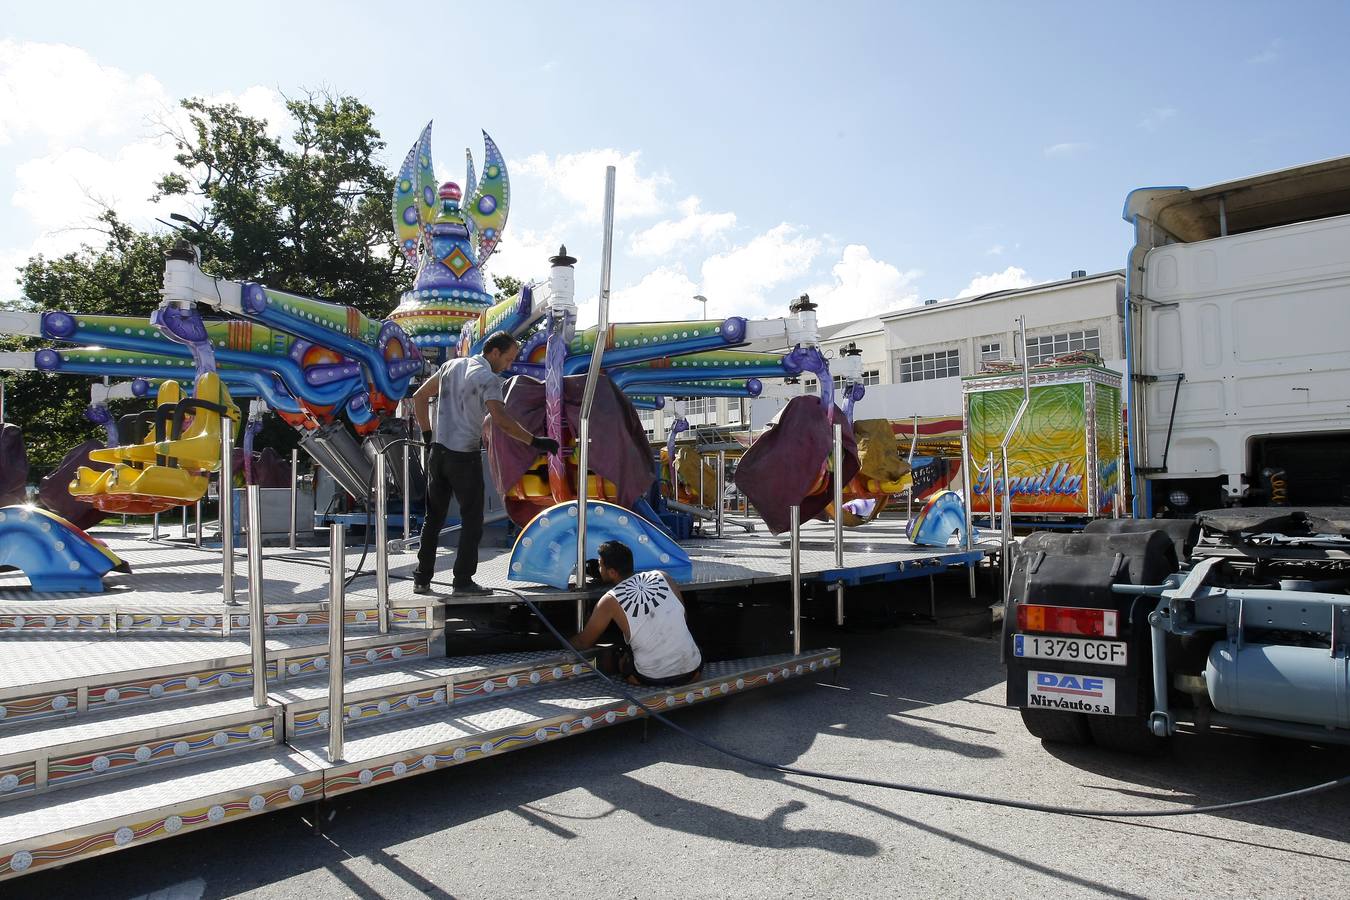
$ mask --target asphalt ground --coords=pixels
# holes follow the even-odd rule
[[[966,896],[1269,897],[1350,897],[1350,789],[1214,815],[1127,821],[1049,815],[753,770],[652,722],[646,743],[636,722],[353,794],[336,801],[320,836],[312,830],[309,809],[258,817],[0,885],[0,897],[195,898],[241,897],[490,898],[511,896],[668,897]],[[960,599],[964,580],[941,585],[944,622],[923,622],[928,592],[917,587],[842,632],[825,623],[807,630],[806,646],[840,645],[844,664],[833,679],[794,682],[676,713],[679,722],[699,734],[780,763],[1080,808],[1178,809],[1288,790],[1350,773],[1350,751],[1220,733],[1179,736],[1161,758],[1141,759],[1085,748],[1045,747],[1022,730],[1017,712],[1005,708],[996,641],[942,629],[951,624],[982,635],[987,609]]]

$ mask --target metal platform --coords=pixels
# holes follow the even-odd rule
[[[279,729],[250,728],[237,746],[230,742],[232,721],[248,716],[294,722],[293,704],[306,702],[305,691],[271,695],[267,708],[197,707],[197,712],[210,714],[218,731],[204,733],[183,759],[154,764],[161,747],[190,747],[188,740],[155,738],[176,724],[136,715],[101,724],[112,730],[95,749],[92,730],[66,733],[72,743],[48,750],[59,751],[79,743],[83,756],[71,764],[88,768],[81,777],[34,786],[32,777],[1,773],[0,792],[0,880],[235,820],[465,763],[643,717],[646,711],[600,680],[586,666],[557,654],[517,654],[453,661],[424,673],[431,684],[450,678],[445,702],[419,711],[365,721],[364,712],[348,709],[349,736],[341,759],[329,760],[324,730],[291,735]],[[826,649],[794,656],[783,655],[707,664],[703,680],[683,687],[633,689],[634,697],[658,711],[671,711],[829,669],[839,664],[838,650]],[[32,741],[12,737],[0,747],[14,754],[34,749]],[[411,680],[398,678],[384,688],[405,692]],[[368,697],[380,697],[381,685],[366,684]],[[136,728],[145,742],[127,742]],[[115,770],[123,759],[130,759],[123,774]]]
[[[235,555],[235,604],[223,597],[220,549],[152,538],[148,529],[94,531],[133,571],[107,576],[105,593],[39,594],[16,572],[0,573],[0,879],[35,870],[565,737],[646,715],[643,709],[598,679],[588,665],[558,651],[441,659],[445,622],[455,616],[456,599],[412,594],[413,553],[389,553],[391,629],[382,634],[377,627],[374,551],[354,541],[344,556],[351,580],[346,592],[343,697],[335,707],[328,694],[329,556],[327,548],[266,548],[263,556],[266,692],[254,699],[246,559]],[[801,581],[837,586],[924,576],[949,568],[972,566],[997,548],[921,548],[904,540],[903,523],[883,520],[845,533],[842,566],[836,560],[833,526],[811,522],[801,528]],[[729,529],[722,538],[702,537],[686,543],[694,565],[686,593],[791,582],[788,537]],[[662,711],[725,697],[838,665],[838,650],[709,663],[699,683],[675,689],[635,689],[636,697]],[[478,580],[486,586],[511,588],[542,602],[596,597],[598,590],[564,591],[507,580],[510,546],[483,546]],[[328,759],[329,714],[341,708],[344,748],[340,760]],[[445,548],[438,559],[439,585],[448,582],[454,549]],[[505,593],[486,601],[514,602]]]

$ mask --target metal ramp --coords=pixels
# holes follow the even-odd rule
[[[0,722],[0,880],[244,817],[264,813],[574,735],[647,715],[571,655],[558,652],[497,654],[438,661],[421,656],[396,660],[380,654],[409,640],[404,633],[349,640],[346,658],[377,651],[375,661],[346,673],[344,683],[345,749],[341,760],[328,760],[326,673],[281,676],[263,708],[253,706],[249,680],[190,692],[148,692],[138,701]],[[634,696],[658,711],[671,711],[828,669],[839,664],[839,651],[831,649],[707,664],[703,680],[684,687],[633,689]],[[97,675],[106,681],[147,683],[146,672],[106,666]],[[269,673],[286,659],[314,652],[314,646],[269,647]],[[201,648],[197,659],[180,661],[173,667],[202,670]],[[62,689],[38,684],[39,694],[50,697]]]

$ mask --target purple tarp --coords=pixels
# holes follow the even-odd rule
[[[820,514],[833,500],[833,474],[827,476],[825,490],[811,496],[807,495],[833,451],[833,427],[819,398],[811,394],[791,399],[738,462],[734,480],[774,534],[790,530],[790,506],[801,506],[801,521],[806,522]],[[842,424],[844,484],[850,482],[860,469],[853,429],[837,406],[834,420]]]
[[[111,464],[91,461],[87,455],[93,450],[103,449],[105,445],[102,441],[90,440],[82,443],[67,453],[58,467],[40,481],[38,499],[42,506],[66,519],[82,529],[91,528],[104,518],[105,513],[88,503],[71,496],[69,486],[78,468],[84,466],[99,472],[109,469]]]
[[[24,503],[27,499],[26,488],[29,471],[25,444],[22,431],[17,425],[5,424],[0,427],[0,506]]]
[[[616,484],[618,491],[618,503],[629,507],[648,490],[654,478],[651,454],[641,421],[630,401],[604,375],[597,380],[590,425],[592,439],[588,459],[589,470]],[[490,468],[498,491],[505,494],[535,462],[539,451],[508,436],[495,427],[489,418],[484,430]],[[508,383],[505,393],[505,406],[534,435],[545,435],[545,388],[542,382],[526,376],[515,376]],[[576,375],[563,378],[564,415],[569,433],[576,435],[580,427],[580,407],[584,391],[585,375]]]

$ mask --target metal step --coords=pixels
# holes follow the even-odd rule
[[[450,704],[582,676],[590,671],[571,655],[557,651],[490,654],[462,657],[433,662],[427,659],[414,664],[383,666],[346,675],[344,696],[344,721],[349,728]],[[271,700],[284,706],[286,739],[328,730],[329,704],[327,682],[306,681],[287,685],[270,693]]]
[[[0,880],[256,814],[295,805],[557,739],[647,714],[591,673],[560,682],[527,687],[503,695],[487,691],[429,712],[382,720],[350,732],[343,760],[328,764],[326,736],[322,732],[296,738],[294,746],[257,747],[186,762],[157,771],[141,771],[105,781],[96,779],[58,791],[27,796],[4,803],[0,823]],[[781,655],[707,664],[702,681],[677,688],[634,688],[633,696],[657,710],[670,711],[832,668],[839,663],[839,650],[824,648],[797,656]]]
[[[93,780],[104,781],[155,766],[178,764],[200,757],[279,743],[281,738],[281,706],[256,707],[249,691],[237,689],[121,708],[114,707],[69,718],[30,722],[25,729],[0,732],[0,812],[9,808],[5,803],[28,794],[66,788]]]
[[[511,694],[506,702],[489,696],[371,725],[347,734],[342,759],[330,765],[325,776],[325,795],[334,795],[542,743],[601,727],[646,716],[646,712],[593,675]],[[820,671],[838,665],[839,650],[827,649],[807,652],[796,658],[789,654],[710,663],[705,666],[703,679],[690,685],[671,688],[631,688],[632,696],[662,713]],[[291,746],[308,754],[316,764],[328,763],[326,735],[317,734],[293,738]]]
[[[247,636],[227,639],[138,635],[112,639],[93,636],[54,636],[17,638],[0,642],[0,727],[44,717],[78,715],[97,709],[251,684],[251,658]],[[346,638],[346,666],[353,668],[427,656],[434,632],[424,629],[405,629],[383,634],[367,634]],[[268,679],[278,681],[326,671],[328,644],[318,635],[301,632],[267,637]]]
[[[81,634],[133,635],[149,633],[233,637],[248,634],[249,617],[247,612],[231,610],[227,629],[224,619],[226,614],[221,604],[178,605],[133,603],[108,605],[105,609],[90,609],[91,603],[64,605],[0,604],[0,639],[26,635]],[[329,617],[327,602],[299,604],[267,604],[266,625],[269,633],[280,631],[325,630]],[[394,608],[390,614],[394,626],[423,626],[430,620],[435,603],[421,606]],[[378,625],[375,607],[363,608],[349,604],[345,611],[346,628],[374,628]]]
[[[64,790],[31,796],[3,804],[0,819],[0,880],[246,817],[320,799],[323,789],[323,769],[308,757],[281,745],[207,758],[157,771],[145,771],[104,782],[96,781]]]
[[[230,752],[278,742],[294,735],[326,730],[328,722],[328,675],[320,674],[296,679],[271,692],[268,707],[255,708],[249,686],[125,706],[115,706],[73,717],[32,721],[0,733],[0,802],[93,779],[109,779],[154,766],[179,764],[208,754]],[[434,662],[425,658],[358,669],[345,673],[346,719],[349,727],[475,696],[502,693],[584,674],[590,670],[559,652],[493,654]]]

